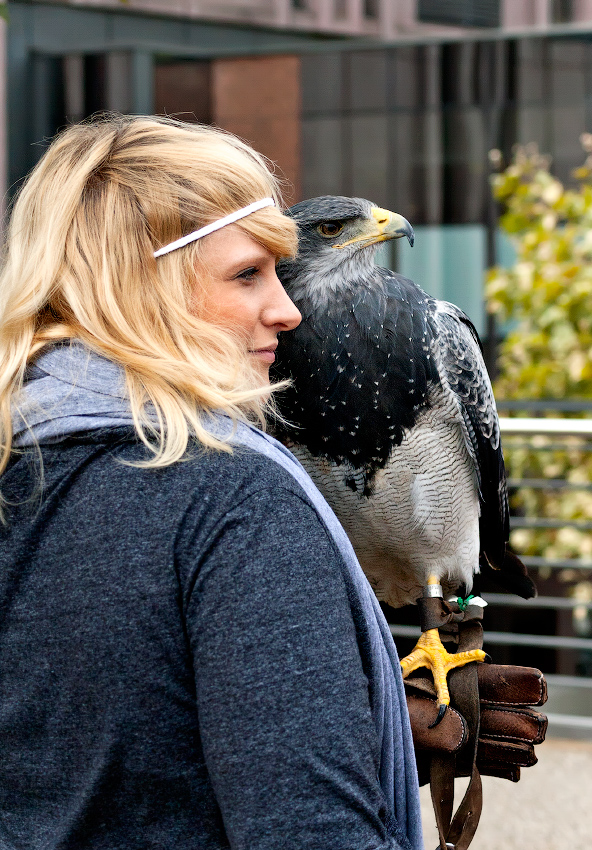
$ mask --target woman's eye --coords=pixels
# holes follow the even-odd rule
[[[343,230],[344,226],[342,223],[336,222],[324,222],[318,226],[318,230],[323,236],[332,237],[337,236]]]
[[[238,273],[235,279],[251,282],[254,280],[259,271],[258,267],[250,267]]]

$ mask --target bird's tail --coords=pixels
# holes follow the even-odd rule
[[[491,563],[483,552],[480,558],[481,574],[506,590],[516,594],[526,599],[536,597],[537,591],[535,584],[529,576],[526,567],[520,559],[506,546],[502,563],[498,564]]]

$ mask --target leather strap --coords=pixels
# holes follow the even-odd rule
[[[467,850],[475,834],[480,819],[482,808],[482,787],[480,774],[475,764],[466,793],[455,815],[446,838],[448,843],[457,850]]]
[[[458,623],[463,618],[462,614],[458,613],[458,605],[456,613],[451,605],[440,597],[421,597],[417,600],[420,616],[420,623],[422,632],[437,628],[441,628],[448,624]]]
[[[446,840],[451,824],[453,808],[455,763],[455,756],[451,754],[436,754],[432,756],[430,771],[430,789],[439,837],[441,850],[447,850]]]
[[[479,693],[477,675],[477,661],[451,671],[449,678],[450,702],[466,720],[468,731],[468,743],[456,754],[437,754],[431,759],[430,782],[432,798],[440,842],[440,850],[467,850],[476,832],[482,809],[482,793],[481,778],[476,765],[476,759],[480,720]],[[482,648],[482,626],[476,619],[470,619],[458,624],[458,651]],[[470,776],[470,781],[462,801],[453,817],[454,781],[457,769]]]

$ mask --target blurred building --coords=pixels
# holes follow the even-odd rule
[[[582,24],[592,18],[592,0],[124,0],[130,10],[182,18],[286,29],[302,32],[376,38],[387,41],[400,36],[461,33],[468,27],[492,27],[505,29],[545,26],[560,23]],[[123,0],[70,0],[69,6],[116,10]]]
[[[287,199],[328,193],[362,195],[406,215],[417,229],[417,248],[412,251],[398,244],[399,257],[388,259],[434,294],[448,298],[464,308],[487,337],[481,287],[483,268],[508,249],[494,234],[495,211],[490,200],[488,150],[498,147],[507,157],[514,142],[534,142],[553,156],[556,173],[564,180],[582,159],[579,134],[592,129],[592,0],[127,0],[11,0],[2,48],[6,70],[6,120],[0,123],[0,164],[12,194],[58,128],[102,109],[136,113],[163,113],[216,124],[239,134],[277,163],[288,182]]]

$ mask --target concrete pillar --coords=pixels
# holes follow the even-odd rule
[[[442,219],[443,191],[443,135],[441,97],[441,46],[436,44],[425,46],[425,99],[427,108],[424,119],[424,153],[426,173],[425,177],[424,200],[427,224],[440,223]]]
[[[291,0],[274,0],[274,14],[276,26],[285,27],[289,25],[291,18]]]
[[[501,7],[501,22],[504,29],[520,28],[521,27],[532,25],[533,21],[533,0],[502,0]]]
[[[464,42],[458,46],[459,58],[459,63],[457,69],[457,77],[458,99],[459,103],[468,106],[472,104],[473,98],[474,82],[476,46],[476,42]]]
[[[399,32],[408,32],[417,28],[417,4],[416,0],[395,0],[395,15],[396,27]]]
[[[105,96],[107,109],[125,114],[152,114],[154,110],[154,78],[153,57],[151,52],[139,49],[130,51],[113,51],[106,54],[106,78],[105,82],[106,90]]]
[[[592,0],[575,0],[574,5],[574,21],[579,22],[592,22]]]
[[[131,71],[131,111],[135,114],[149,115],[154,113],[154,65],[152,53],[144,50],[136,50],[132,52]]]
[[[331,29],[333,22],[334,5],[333,0],[317,0],[317,26],[321,29]]]
[[[551,0],[502,0],[501,9],[501,22],[504,29],[520,28],[532,26],[545,27],[551,22]],[[580,0],[583,2],[589,2],[589,0]]]
[[[538,27],[547,27],[550,22],[550,4],[549,0],[533,0],[534,11],[534,18],[533,23]]]
[[[64,100],[65,112],[67,120],[71,122],[77,122],[83,119],[85,114],[85,86],[84,59],[82,54],[69,54],[63,57],[64,91]]]
[[[363,31],[364,18],[363,11],[363,0],[349,0],[348,21],[352,32],[361,34]]]
[[[379,33],[381,38],[386,40],[394,37],[397,31],[396,22],[396,15],[395,0],[379,0]]]
[[[132,87],[131,83],[132,67],[132,58],[129,51],[114,51],[106,54],[106,78],[105,82],[106,92],[106,106],[108,110],[123,113],[130,113],[132,109]]]

